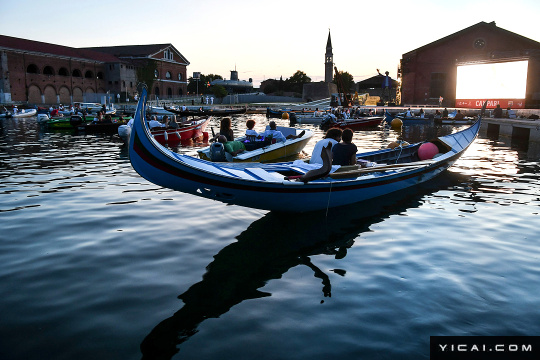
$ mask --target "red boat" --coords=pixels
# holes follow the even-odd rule
[[[383,116],[370,116],[368,117],[364,117],[353,119],[344,119],[329,121],[321,123],[320,128],[324,130],[331,128],[343,128],[341,129],[349,128],[353,130],[378,126],[382,122],[384,118]]]
[[[191,140],[201,140],[208,139],[208,133],[204,131],[209,122],[211,117],[182,123],[179,128],[175,129],[167,128],[169,129],[152,129],[151,132],[155,139],[162,145],[175,146],[182,142],[187,142]]]

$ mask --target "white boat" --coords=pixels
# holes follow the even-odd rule
[[[21,109],[16,113],[12,113],[8,111],[0,115],[1,118],[22,118],[35,116],[37,114],[37,110],[35,109]]]

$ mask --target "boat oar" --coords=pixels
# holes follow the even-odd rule
[[[352,170],[339,172],[339,171],[329,174],[330,177],[336,179],[343,178],[356,177],[366,173],[386,171],[389,170],[394,170],[402,168],[413,168],[427,166],[434,162],[432,161],[419,161],[417,162],[409,163],[393,164],[389,165],[377,166],[366,168],[361,168],[356,170]]]

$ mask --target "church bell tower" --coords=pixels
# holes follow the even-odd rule
[[[333,80],[333,69],[334,65],[333,60],[332,46],[331,42],[330,29],[329,32],[326,48],[325,61],[325,82],[330,84]]]

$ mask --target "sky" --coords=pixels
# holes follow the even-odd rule
[[[271,0],[267,1],[239,0],[156,0],[152,1],[132,0],[95,0],[91,1],[69,0],[0,0],[0,8],[3,15],[0,24],[0,34],[72,47],[90,47],[171,43],[190,63],[187,69],[188,77],[195,72],[220,75],[229,80],[231,70],[237,70],[240,80],[253,79],[255,88],[265,79],[289,78],[298,70],[302,71],[314,81],[324,81],[324,59],[329,29],[331,33],[334,62],[339,71],[347,71],[357,82],[386,71],[395,79],[400,58],[403,54],[480,22],[496,22],[496,26],[540,42],[540,27],[537,23],[540,12],[540,0],[515,0],[510,2],[497,0],[473,0],[435,1],[421,0],[399,1],[395,0],[381,1],[342,0],[338,1]]]

